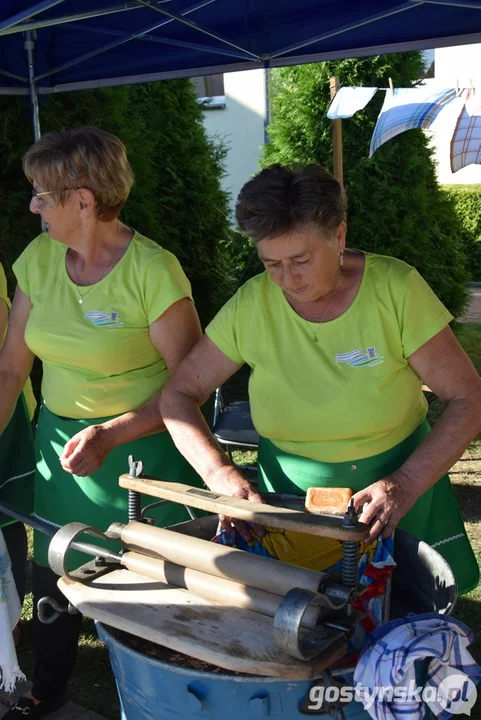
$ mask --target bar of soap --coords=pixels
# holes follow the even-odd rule
[[[347,511],[350,500],[353,494],[352,490],[348,488],[330,488],[310,487],[307,491],[305,507],[308,512],[320,514],[337,515],[342,515]]]

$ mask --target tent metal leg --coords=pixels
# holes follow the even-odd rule
[[[25,32],[26,38],[24,46],[27,53],[28,63],[28,68],[29,86],[32,109],[34,138],[36,142],[41,137],[39,114],[38,96],[36,83],[34,79],[35,75],[34,56],[35,37],[32,31],[29,30]]]

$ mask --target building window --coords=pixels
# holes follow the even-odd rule
[[[192,80],[198,101],[205,105],[205,109],[216,109],[225,107],[225,101],[224,78],[223,74],[212,75],[193,78]]]

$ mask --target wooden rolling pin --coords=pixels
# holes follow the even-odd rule
[[[120,486],[137,492],[172,501],[196,508],[222,514],[253,523],[346,541],[361,541],[369,537],[369,528],[364,524],[359,523],[356,527],[343,527],[339,518],[326,515],[317,515],[292,509],[272,506],[266,503],[259,503],[224,495],[178,483],[163,481],[147,477],[133,478],[124,473],[119,479]]]
[[[216,577],[157,558],[150,557],[136,552],[127,552],[122,555],[121,564],[131,571],[143,576],[158,580],[171,586],[189,590],[192,594],[208,600],[213,600],[238,609],[246,609],[273,618],[281,600],[279,595],[218,577]],[[302,620],[302,627],[311,629],[315,627],[319,613],[320,608],[310,606],[306,611]]]
[[[185,535],[180,535],[170,530],[155,527],[133,521],[124,526],[121,536],[124,547],[139,553],[161,558],[175,564],[194,569],[207,574],[276,594],[282,597],[290,590],[296,587],[316,592],[324,576],[322,572],[307,569],[218,544]]]

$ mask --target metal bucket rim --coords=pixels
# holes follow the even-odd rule
[[[242,683],[249,682],[262,684],[279,682],[294,686],[305,683],[306,679],[299,680],[280,677],[265,676],[246,673],[242,675],[229,675],[200,670],[185,668],[181,666],[156,659],[130,647],[113,635],[110,629],[111,627],[95,619],[95,625],[102,640],[103,640],[102,634],[108,636],[108,641],[119,645],[125,650],[141,659],[149,664],[177,674],[187,676],[192,680],[198,679],[201,680],[210,679],[221,680],[225,682],[237,682]],[[312,677],[312,682],[316,679]]]

